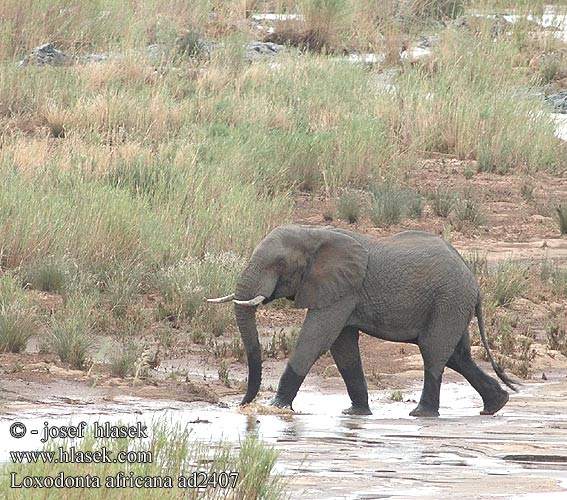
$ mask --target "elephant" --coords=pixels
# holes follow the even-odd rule
[[[477,318],[481,339],[495,373],[506,386],[517,392],[515,384],[496,363],[491,353],[485,333],[480,291],[476,278],[456,249],[440,237],[422,231],[406,231],[376,240],[356,232],[331,227],[296,225],[283,225],[272,230],[256,247],[238,280],[235,293],[208,301],[216,303],[233,301],[237,323],[247,355],[248,369],[247,391],[240,404],[248,404],[256,397],[261,383],[262,363],[255,314],[257,305],[287,297],[298,308],[306,308],[307,312],[296,345],[286,365],[271,405],[291,409],[294,398],[311,367],[320,356],[329,350],[344,381],[352,405],[342,413],[349,415],[369,415],[368,392],[359,349],[359,332],[390,341],[417,344],[422,357],[424,369],[423,388],[419,402],[409,415],[419,417],[439,417],[440,386],[445,367],[449,367],[462,375],[481,396],[484,405],[481,415],[494,415],[508,402],[509,394],[497,381],[478,366],[471,355],[468,327],[473,315]]]

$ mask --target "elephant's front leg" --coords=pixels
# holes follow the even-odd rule
[[[302,383],[315,361],[324,353],[329,350],[339,335],[354,308],[354,299],[347,298],[325,308],[309,310],[299,335],[296,346],[281,377],[275,397],[271,404],[278,407],[287,408],[292,408],[292,403]]]
[[[368,393],[367,386],[362,366],[358,342],[359,338],[359,330],[353,327],[345,327],[339,336],[331,347],[331,352],[337,367],[345,383],[351,402],[351,407],[343,411],[343,414],[352,415],[371,415],[372,413],[368,404]]]

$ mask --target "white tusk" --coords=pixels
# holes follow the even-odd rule
[[[229,302],[233,300],[235,295],[234,293],[231,294],[223,297],[217,298],[211,298],[207,299],[207,302],[214,303],[222,303]]]
[[[253,299],[249,300],[239,300],[235,299],[232,301],[236,304],[241,305],[252,306],[256,306],[258,305],[266,299],[266,297],[262,295],[259,295]]]

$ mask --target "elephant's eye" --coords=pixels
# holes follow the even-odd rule
[[[283,271],[286,267],[286,261],[284,257],[281,257],[276,260],[276,266],[279,271]]]

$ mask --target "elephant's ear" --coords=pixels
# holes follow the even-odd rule
[[[350,236],[334,230],[315,230],[313,235],[316,241],[314,252],[309,260],[299,289],[295,296],[295,306],[299,308],[308,308],[313,309],[325,307],[329,305],[360,287],[365,276],[368,258],[368,252],[360,243]]]

